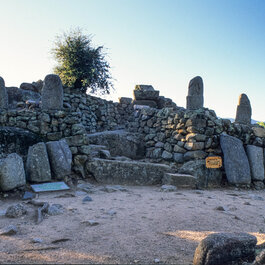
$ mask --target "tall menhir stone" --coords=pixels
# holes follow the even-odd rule
[[[187,103],[186,108],[190,110],[195,110],[201,108],[203,108],[204,99],[203,96],[203,81],[201,77],[199,76],[197,76],[190,81],[188,91],[188,96],[186,97],[186,101]]]
[[[57,110],[62,109],[63,105],[63,89],[61,80],[59,76],[54,74],[50,74],[46,76],[44,80],[44,84],[42,90],[42,109],[47,110]]]
[[[235,122],[245,124],[251,124],[251,119],[252,111],[250,102],[246,94],[241,94],[239,97],[239,102],[237,106],[236,117]]]
[[[8,97],[5,85],[4,79],[1,76],[0,78],[0,109],[7,109],[8,107]]]

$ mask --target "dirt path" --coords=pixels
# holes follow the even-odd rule
[[[122,264],[153,263],[157,262],[171,264],[192,264],[193,255],[199,241],[211,232],[249,232],[257,236],[260,244],[265,241],[265,211],[264,207],[265,191],[237,191],[233,189],[204,191],[192,190],[180,190],[176,192],[161,192],[159,187],[126,187],[127,191],[106,192],[99,189],[103,187],[97,186],[93,193],[87,194],[79,191],[74,197],[59,197],[64,194],[75,193],[70,191],[40,194],[38,201],[46,201],[52,204],[61,204],[64,208],[64,214],[46,217],[42,223],[35,225],[34,216],[36,207],[25,204],[28,209],[27,215],[14,219],[0,216],[0,229],[10,224],[17,225],[19,232],[12,236],[0,236],[0,263],[89,263]],[[13,204],[19,203],[22,201],[7,199],[0,201],[0,211]],[[92,198],[91,202],[82,203],[82,199],[88,195]],[[40,238],[43,243],[32,243],[32,238]],[[52,240],[65,239],[64,241],[52,244]],[[97,221],[97,225],[89,225],[89,220]],[[217,206],[222,206],[226,211],[215,210]]]

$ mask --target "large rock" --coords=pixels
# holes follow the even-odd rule
[[[90,144],[99,145],[103,145],[107,147],[107,148],[110,152],[112,156],[125,156],[133,159],[142,158],[144,155],[144,145],[143,145],[141,137],[137,134],[129,133],[122,130],[119,130],[115,131],[108,131],[91,134],[87,134],[87,139]]]
[[[64,140],[47,142],[46,145],[48,153],[51,168],[52,174],[54,178],[60,180],[71,173],[72,154],[70,149],[66,141],[67,140],[62,139]]]
[[[110,184],[141,185],[152,185],[161,184],[165,172],[170,172],[172,171],[170,167],[166,165],[160,164],[148,163],[133,161],[123,161],[111,160],[99,159],[95,158],[94,160],[86,163],[86,174],[92,174],[98,183]]]
[[[245,124],[251,124],[251,119],[252,111],[251,107],[250,102],[246,94],[241,94],[239,97],[239,102],[237,106],[237,108],[235,122]]]
[[[8,107],[8,98],[6,89],[4,80],[1,76],[0,78],[0,109],[7,109]]]
[[[196,177],[196,185],[200,188],[214,187],[218,187],[221,185],[222,177],[222,173],[221,169],[210,169],[206,168],[206,164],[204,159],[202,159],[197,160],[193,160],[185,163],[178,171],[180,173],[188,174],[193,176]]]
[[[41,182],[50,181],[51,179],[51,172],[50,165],[48,157],[48,155],[45,143],[41,142],[39,143],[34,145],[30,147],[28,153],[26,166],[26,170],[27,178],[32,182]]]
[[[63,105],[63,88],[61,80],[59,76],[54,74],[50,74],[45,77],[42,92],[42,109],[51,110],[57,110],[62,109]]]
[[[246,233],[215,233],[217,234],[212,234],[202,240],[196,249],[194,256],[193,265],[226,265],[235,264],[234,262],[241,262],[236,264],[241,264],[244,262],[252,262],[255,257],[255,248],[257,241],[256,237]]]
[[[0,160],[0,189],[3,191],[8,191],[24,185],[26,184],[25,173],[24,168],[23,161],[21,157],[15,153],[11,153],[13,154],[9,154],[6,158]]]
[[[242,141],[237,138],[224,134],[223,133],[220,137],[220,142],[224,157],[224,167],[228,182],[232,184],[248,184],[251,182],[251,178],[249,162],[246,154],[244,149]]]
[[[257,180],[262,181],[264,180],[264,159],[263,148],[252,145],[247,145],[246,149],[251,171],[251,174],[252,180],[257,181]]]
[[[203,108],[204,101],[203,92],[203,81],[201,77],[199,76],[197,76],[190,81],[188,91],[188,95],[186,98],[186,108],[191,110],[195,110],[201,108]]]

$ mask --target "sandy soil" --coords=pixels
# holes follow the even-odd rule
[[[264,207],[265,191],[239,190],[232,189],[218,190],[179,190],[175,192],[161,192],[159,187],[126,187],[127,191],[108,192],[100,190],[101,186],[97,186],[94,193],[88,193],[71,191],[43,193],[39,195],[38,201],[46,201],[52,204],[61,204],[64,208],[64,213],[56,216],[46,216],[42,223],[36,225],[35,220],[36,207],[24,202],[28,210],[27,215],[14,219],[0,216],[0,229],[11,224],[17,225],[19,232],[12,236],[0,236],[0,263],[71,263],[138,264],[156,263],[165,264],[191,264],[194,252],[200,240],[212,232],[249,232],[258,237],[258,243],[263,243],[265,239],[265,211]],[[8,206],[21,202],[21,200],[7,198],[0,201],[0,210],[5,210]],[[82,203],[82,199],[87,195],[93,198],[91,202]],[[32,238],[40,238],[43,243],[32,243]],[[99,225],[90,226],[88,220],[95,220]],[[217,206],[222,206],[226,211],[215,210]],[[51,241],[65,239],[57,243]],[[76,197],[67,197],[73,193]]]

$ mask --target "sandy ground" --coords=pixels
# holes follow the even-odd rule
[[[52,204],[61,204],[64,208],[64,214],[53,216],[46,216],[42,223],[36,225],[35,220],[36,207],[24,202],[28,210],[27,215],[14,219],[0,216],[0,229],[10,224],[17,225],[19,232],[12,236],[0,236],[0,263],[54,263],[58,264],[67,263],[72,263],[137,264],[148,264],[156,262],[162,264],[192,264],[194,252],[200,240],[212,232],[248,232],[257,236],[259,244],[265,242],[265,191],[225,189],[213,190],[179,190],[175,192],[161,192],[159,187],[126,187],[127,191],[108,192],[100,190],[103,186],[97,186],[93,193],[88,193],[71,191],[53,192],[39,194],[38,201],[46,201]],[[5,209],[12,204],[21,203],[20,199],[6,198],[0,201],[0,211]],[[82,199],[88,195],[92,198],[91,202],[82,203]],[[40,238],[43,243],[32,243],[32,238]],[[89,225],[88,219],[99,223],[94,226]],[[217,206],[222,206],[226,211],[215,210]],[[65,239],[60,242],[52,243],[53,240]],[[76,197],[69,197],[71,193]]]

